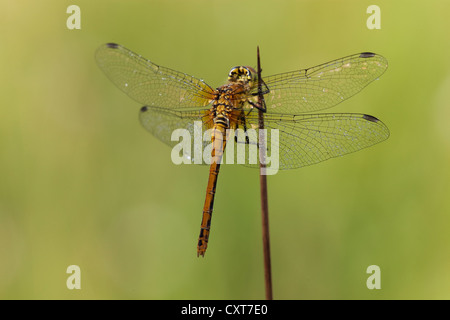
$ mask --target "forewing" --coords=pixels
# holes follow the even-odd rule
[[[264,95],[268,113],[296,114],[321,110],[332,107],[347,99],[360,91],[370,83],[380,77],[385,71],[388,65],[387,60],[383,57],[373,53],[366,52],[349,56],[328,62],[311,68],[264,77],[262,77],[270,92]]]
[[[99,66],[108,77],[115,85],[129,96],[141,104],[149,106],[155,106],[177,110],[181,109],[202,107],[208,105],[213,97],[213,89],[203,81],[189,75],[160,66],[117,44],[109,43],[100,47],[96,53],[96,59]]]

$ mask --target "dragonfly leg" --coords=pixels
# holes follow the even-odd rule
[[[257,108],[257,109],[263,111],[261,112],[266,112],[267,110],[266,105],[264,100],[262,100],[262,104],[257,103],[250,100],[247,100],[247,101],[252,107]]]
[[[242,111],[242,114],[239,120],[241,122],[244,129],[244,132],[247,133],[247,122],[246,120],[250,113],[251,113],[253,109],[252,107],[244,116],[244,111]],[[249,139],[248,134],[245,135],[246,139],[246,144],[248,144],[249,146],[250,142]],[[259,142],[256,142],[256,145],[259,150],[260,147]],[[237,137],[235,134],[235,140],[237,143]],[[266,149],[266,153],[268,151],[267,147]]]
[[[246,115],[245,116],[243,109],[240,114],[238,120],[235,125],[234,130],[235,128],[235,143],[238,143],[238,124],[241,123],[242,123],[244,129],[245,135],[245,144],[249,145],[250,143],[249,138],[247,134],[247,132]],[[252,109],[251,109],[247,115],[251,112]]]

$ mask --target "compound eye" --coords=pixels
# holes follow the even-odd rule
[[[235,67],[231,69],[228,76],[228,80],[231,82],[235,82],[239,81],[248,82],[252,80],[252,75],[250,71],[247,67],[239,66],[240,67]]]
[[[247,68],[245,68],[246,72],[247,79],[248,81],[252,81],[253,77],[252,72]]]
[[[238,74],[238,67],[235,67],[231,69],[228,76],[228,80],[231,81],[235,80]]]

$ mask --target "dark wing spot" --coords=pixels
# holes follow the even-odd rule
[[[375,117],[372,117],[374,116],[364,114],[363,117],[363,119],[373,122],[379,122],[380,120]]]
[[[116,49],[120,46],[118,44],[114,43],[108,43],[105,45],[109,48]]]
[[[145,112],[148,111],[148,107],[147,106],[143,106],[140,110],[141,112]]]
[[[377,54],[369,52],[364,52],[362,53],[361,53],[359,57],[362,58],[370,58],[375,56]]]

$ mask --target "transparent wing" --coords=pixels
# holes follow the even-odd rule
[[[180,145],[179,155],[183,158],[192,163],[205,164],[202,160],[203,156],[203,151],[207,146],[211,144],[211,135],[208,136],[208,129],[212,129],[213,121],[209,114],[209,109],[186,111],[177,111],[163,108],[143,106],[140,112],[140,121],[144,128],[146,129],[162,142],[173,148],[177,145]],[[180,143],[188,143],[182,149]],[[197,159],[194,158],[196,155]]]
[[[360,150],[386,140],[389,136],[389,130],[380,120],[372,116],[363,114],[344,113],[293,115],[266,114],[264,116],[264,127],[267,131],[267,154],[270,158],[278,150],[279,169],[289,169],[302,167],[314,164]],[[254,153],[255,146],[259,147],[258,112],[253,112],[245,117],[245,123],[250,139],[246,140],[245,135],[240,135],[236,146],[245,147],[247,155]],[[259,162],[254,164],[247,162],[246,165],[253,167],[259,167]],[[275,137],[278,133],[278,143],[276,143]],[[238,127],[242,129],[242,122]],[[253,151],[249,152],[252,147]]]
[[[307,112],[314,112],[332,107],[347,99],[360,91],[370,83],[381,76],[387,68],[388,64],[385,58],[376,54],[367,52],[349,56],[325,63],[311,68],[264,77],[262,77],[270,92],[264,95],[268,113],[297,114]]]
[[[386,140],[389,136],[389,130],[380,120],[370,115],[349,113],[337,113],[294,115],[266,114],[264,116],[264,126],[267,131],[267,154],[273,161],[273,157],[278,154],[279,169],[290,169],[302,167],[314,164],[360,150]],[[160,140],[173,148],[181,142],[188,142],[188,145],[179,150],[180,155],[192,163],[205,164],[204,160],[211,155],[207,148],[211,144],[210,135],[207,130],[212,128],[213,122],[208,114],[208,110],[186,111],[176,111],[154,107],[142,107],[140,115],[140,119],[143,126]],[[258,118],[257,112],[252,112],[244,117],[236,117],[230,120],[233,131],[229,136],[224,155],[224,163],[243,164],[250,167],[259,168],[259,141]],[[174,134],[175,129],[184,129]]]
[[[213,97],[214,90],[203,81],[192,76],[157,65],[135,53],[117,44],[109,43],[100,47],[96,53],[96,59],[99,66],[112,82],[120,89],[142,105],[155,106],[177,110],[179,109],[194,108],[208,105]]]

